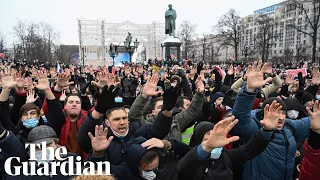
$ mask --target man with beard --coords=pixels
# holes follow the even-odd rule
[[[59,138],[59,145],[66,146],[68,151],[79,155],[86,158],[86,155],[81,149],[77,142],[77,137],[78,131],[81,125],[83,120],[87,115],[87,113],[81,109],[81,98],[75,94],[71,94],[66,98],[64,108],[59,101],[59,99],[55,97],[51,91],[46,91],[46,102],[48,109],[48,117],[53,117],[48,119],[49,123],[51,127],[53,127]],[[70,76],[64,73],[63,73],[58,76],[57,86],[56,84],[54,91],[59,94],[63,88],[70,85],[69,78],[70,80]],[[39,81],[39,83],[44,84],[48,83],[47,78],[43,76]],[[44,86],[45,89],[50,86]]]

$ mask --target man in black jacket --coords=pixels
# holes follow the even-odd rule
[[[267,146],[273,135],[272,130],[276,128],[277,126],[282,106],[274,101],[271,105],[266,106],[264,110],[265,113],[264,120],[260,121],[263,126],[248,143],[235,149],[229,150],[224,150],[223,147],[224,146],[239,139],[238,135],[227,139],[226,135],[238,122],[238,120],[234,120],[234,116],[221,121],[215,125],[209,122],[202,122],[196,127],[195,134],[196,143],[201,143],[200,145],[194,148],[182,159],[178,163],[178,170],[179,178],[184,179],[214,179],[233,180],[233,171],[238,168],[247,161],[259,155]]]
[[[88,158],[90,161],[94,161],[94,158],[104,156],[111,164],[118,165],[126,160],[123,153],[124,151],[124,144],[133,138],[141,136],[149,139],[154,137],[160,139],[162,139],[169,133],[172,121],[172,110],[181,91],[179,87],[167,89],[164,94],[164,100],[162,110],[158,115],[154,123],[152,124],[141,127],[141,123],[138,121],[128,121],[128,115],[124,108],[114,108],[114,99],[117,93],[117,92],[112,85],[109,89],[105,86],[94,110],[84,120],[78,134],[78,143],[85,152],[89,153]],[[89,136],[88,135],[89,131],[92,135],[95,131],[95,126],[101,124],[105,127],[110,128],[107,135],[110,139],[110,145],[100,147],[100,151],[89,151],[92,149]],[[106,111],[106,119],[102,123],[100,119]],[[153,90],[156,94],[156,85]]]

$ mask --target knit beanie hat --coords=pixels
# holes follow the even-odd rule
[[[262,112],[267,104],[271,105],[273,101],[275,101],[281,105],[282,106],[282,110],[287,111],[287,107],[283,100],[280,99],[275,97],[273,97],[266,99],[263,103],[262,108]]]
[[[195,137],[195,145],[197,145],[201,144],[203,137],[207,132],[213,129],[214,125],[214,124],[210,122],[205,121],[200,123],[195,127],[195,133],[194,131]]]
[[[302,105],[303,105],[308,102],[313,100],[314,98],[314,97],[311,93],[307,92],[303,92],[302,99]]]
[[[272,97],[276,97],[280,96],[280,93],[276,92],[271,92],[268,97],[271,98]]]
[[[212,95],[211,99],[213,103],[219,98],[221,97],[225,97],[225,95],[221,92],[217,92],[213,95]]]
[[[226,85],[224,85],[220,88],[220,92],[223,92],[221,93],[226,94],[230,89],[230,87]]]

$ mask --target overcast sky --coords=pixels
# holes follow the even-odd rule
[[[168,9],[167,5],[171,3],[177,12],[177,23],[185,20],[189,20],[197,25],[197,34],[210,33],[212,30],[212,26],[216,24],[219,18],[231,8],[233,8],[240,12],[240,16],[245,16],[253,13],[254,11],[283,1],[281,0],[0,0],[1,11],[0,20],[0,30],[6,37],[6,41],[7,45],[12,45],[13,40],[12,29],[19,19],[35,22],[45,21],[52,25],[60,34],[60,42],[63,44],[79,44],[77,28],[77,18],[92,19],[104,18],[106,22],[119,23],[128,20],[137,23],[149,24],[153,21],[159,21],[164,22],[164,12]]]

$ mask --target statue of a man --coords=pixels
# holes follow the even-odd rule
[[[132,36],[130,32],[128,32],[128,35],[126,39],[127,39],[128,43],[128,47],[130,47],[132,40]]]
[[[176,28],[175,25],[175,21],[177,17],[176,11],[173,8],[172,10],[172,5],[170,4],[167,6],[170,8],[166,11],[165,16],[165,34],[169,34],[170,36],[174,36],[174,32]]]

